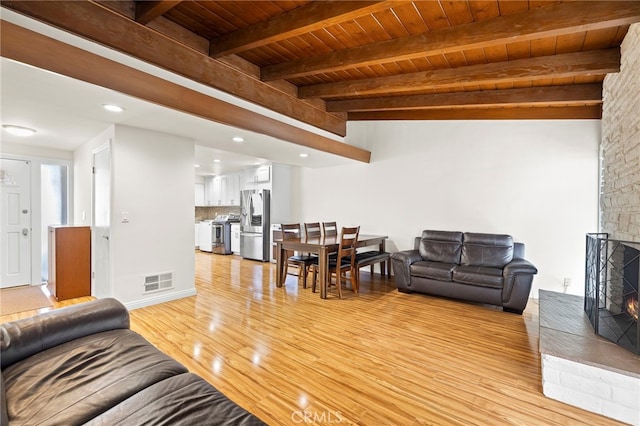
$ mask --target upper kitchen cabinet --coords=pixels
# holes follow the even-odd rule
[[[226,204],[230,206],[240,206],[240,173],[234,173],[224,176],[225,180],[222,186],[222,197]]]
[[[195,185],[195,205],[198,206],[204,206],[206,205],[205,194],[205,184],[204,180],[201,182],[196,182]]]
[[[206,180],[205,184],[206,204],[210,206],[240,206],[240,177],[239,173],[232,173],[232,174],[216,176]]]
[[[255,168],[246,169],[243,174],[244,182],[243,189],[271,189],[271,175],[272,169],[270,165],[266,165]]]

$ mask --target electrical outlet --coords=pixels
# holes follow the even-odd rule
[[[565,288],[571,286],[571,278],[567,277],[565,277],[563,283],[563,284]]]

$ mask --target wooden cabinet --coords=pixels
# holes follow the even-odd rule
[[[91,231],[89,226],[49,226],[48,247],[48,286],[51,293],[58,301],[91,295]]]

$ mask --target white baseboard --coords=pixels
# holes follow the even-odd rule
[[[191,289],[158,294],[139,300],[131,302],[124,303],[128,310],[132,310],[166,302],[196,295],[196,288],[191,288]]]

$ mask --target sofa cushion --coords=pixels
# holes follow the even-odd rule
[[[453,281],[461,283],[493,288],[502,288],[503,284],[502,269],[498,268],[471,266],[456,266],[453,271]]]
[[[463,234],[459,232],[424,230],[422,233],[419,249],[420,254],[423,260],[435,262],[439,262],[451,264],[460,264],[461,250],[463,239]]]
[[[265,425],[259,419],[236,404],[201,378],[191,373],[187,373],[171,377],[153,385],[132,396],[113,408],[90,421],[87,425],[136,425],[140,424],[153,425],[218,425],[225,424],[242,426],[257,425]]]
[[[511,236],[507,235],[491,234],[469,233],[464,233],[464,240],[462,248],[461,264],[467,266],[479,266],[495,268],[502,268],[513,259],[513,240]]]
[[[9,422],[7,412],[7,405],[4,386],[4,382],[1,372],[0,375],[0,426],[8,426]]]
[[[79,424],[84,423],[151,385],[172,376],[187,372],[186,368],[151,345],[143,337],[128,329],[117,329],[82,337],[45,350],[15,363],[2,371],[4,382],[9,420],[18,424]]]
[[[453,268],[458,265],[448,263],[444,263],[425,261],[420,261],[413,263],[410,267],[411,276],[434,279],[444,281],[451,281]]]

